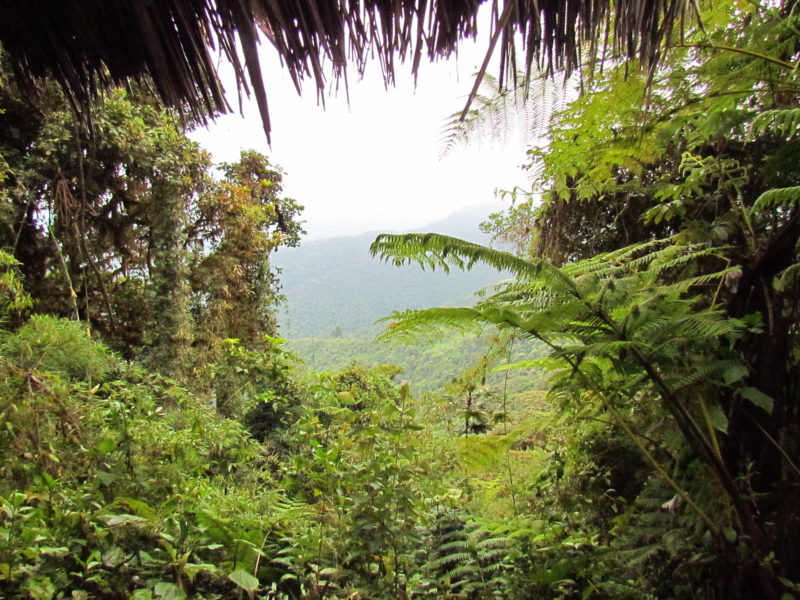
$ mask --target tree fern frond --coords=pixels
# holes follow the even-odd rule
[[[571,280],[556,267],[543,259],[526,260],[512,254],[448,236],[434,233],[414,233],[410,234],[380,234],[369,248],[371,254],[386,262],[391,262],[396,266],[412,263],[433,269],[439,268],[448,273],[452,267],[468,271],[477,264],[484,264],[500,271],[507,271],[517,277],[533,279],[544,277],[552,284],[571,286]]]
[[[561,349],[567,353],[583,354],[589,356],[614,356],[623,351],[634,348],[640,349],[644,351],[652,350],[652,346],[643,342],[633,341],[603,341],[605,342],[589,343],[576,346],[565,346]]]
[[[729,378],[726,374],[734,370],[740,375],[747,372],[739,361],[729,360],[724,360],[707,363],[697,366],[678,380],[671,380],[672,387],[677,391],[683,391],[699,384],[703,384],[716,381],[719,382]],[[744,371],[739,371],[739,369],[744,369]]]
[[[797,136],[800,125],[800,108],[792,108],[790,109],[778,109],[763,111],[754,118],[750,127],[749,136],[751,140],[765,134],[771,134],[790,139]]]
[[[705,285],[714,282],[718,281],[723,278],[732,273],[737,273],[741,271],[741,267],[730,267],[721,271],[701,275],[684,279],[672,284],[660,287],[660,291],[665,294],[671,294],[682,295],[689,291],[693,287]]]
[[[657,251],[666,249],[670,247],[670,239],[658,239],[630,245],[616,250],[596,255],[592,257],[563,267],[564,272],[573,277],[592,272],[606,274],[612,274],[622,269],[630,271],[652,261],[658,256]]]
[[[652,257],[648,269],[654,276],[658,276],[671,269],[682,266],[690,262],[701,258],[719,254],[725,248],[715,247],[703,247],[699,245],[675,245],[655,253]]]
[[[387,328],[377,336],[379,340],[401,339],[412,340],[420,337],[431,336],[444,329],[456,330],[464,332],[477,330],[485,321],[481,312],[473,308],[429,308],[431,309],[411,310],[394,313],[390,316],[380,320],[379,322],[389,321]]]
[[[501,89],[498,79],[488,74],[484,75],[481,85],[481,93],[476,96],[472,103],[472,108],[464,119],[460,118],[463,112],[459,111],[449,116],[442,128],[440,158],[445,158],[458,144],[466,144],[477,138],[487,138],[504,141],[515,131],[527,142],[544,137],[555,113],[563,109],[566,104],[568,94],[566,86],[549,78],[539,77],[530,78],[524,72],[517,72],[515,86]]]
[[[788,209],[797,207],[800,203],[800,186],[771,189],[761,194],[754,203],[754,208],[761,210],[769,208],[784,208]]]
[[[688,314],[675,320],[677,326],[676,330],[683,337],[696,340],[707,339],[715,339],[723,336],[736,335],[740,332],[742,326],[735,321],[723,317],[720,313],[708,310],[701,313]]]

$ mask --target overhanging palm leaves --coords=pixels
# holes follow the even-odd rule
[[[86,104],[97,90],[130,78],[151,77],[160,96],[169,104],[187,104],[198,117],[228,109],[210,50],[218,48],[234,68],[239,88],[254,91],[267,132],[269,117],[257,52],[259,29],[273,43],[298,88],[305,77],[311,77],[321,91],[325,83],[324,64],[331,64],[335,78],[343,76],[350,61],[360,73],[368,57],[378,56],[387,81],[393,81],[395,55],[410,60],[415,73],[424,53],[430,59],[452,53],[462,38],[475,36],[479,0],[410,0],[401,2],[334,0],[120,0],[60,0],[56,2],[0,0],[0,42],[21,76],[51,75],[61,84],[76,104]],[[519,33],[526,48],[524,63],[528,72],[535,62],[544,71],[576,69],[583,53],[591,57],[603,52],[603,39],[616,56],[637,57],[651,64],[687,5],[686,0],[638,0],[622,3],[610,0],[562,0],[546,3],[523,0],[494,0],[492,12],[493,48],[501,46],[501,72],[516,68],[514,36]]]

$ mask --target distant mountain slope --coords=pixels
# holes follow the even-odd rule
[[[416,266],[396,267],[382,263],[369,255],[369,246],[379,232],[372,232],[353,237],[332,238],[307,242],[298,248],[282,249],[273,257],[273,263],[282,269],[281,279],[287,302],[280,312],[281,335],[288,338],[330,337],[333,333],[349,335],[368,335],[377,330],[376,320],[389,315],[392,311],[443,305],[471,303],[474,292],[504,278],[496,270],[480,266],[467,273],[455,272],[449,273],[424,271]],[[499,207],[495,204],[485,204],[460,210],[447,218],[418,229],[419,231],[440,233],[487,244],[488,238],[479,231],[478,224]]]

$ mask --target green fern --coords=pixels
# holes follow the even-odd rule
[[[597,411],[605,411],[625,430],[652,465],[688,503],[715,536],[723,535],[711,519],[666,472],[636,437],[625,414],[637,410],[638,399],[658,397],[684,439],[709,464],[734,502],[738,493],[726,470],[720,466],[717,433],[727,428],[727,419],[715,400],[720,390],[740,387],[748,369],[727,351],[743,333],[743,323],[729,318],[701,297],[704,290],[710,298],[722,278],[733,271],[715,247],[664,240],[639,244],[559,268],[539,258],[527,260],[492,249],[434,234],[412,234],[405,236],[381,236],[372,249],[384,259],[430,266],[460,266],[467,269],[478,262],[509,270],[517,280],[499,285],[495,293],[485,295],[472,308],[432,309],[396,313],[385,337],[401,336],[412,337],[451,326],[464,330],[488,326],[539,339],[548,345],[558,366],[551,370],[549,398],[558,406],[583,406],[590,397]],[[724,268],[715,271],[710,265],[723,262]]]
[[[49,372],[71,379],[84,379],[88,381],[95,381],[102,378],[117,365],[117,360],[108,348],[92,339],[85,330],[82,323],[58,318],[46,315],[35,315],[16,333],[7,333],[0,337],[0,356],[6,359],[21,372]]]
[[[764,111],[757,115],[753,120],[749,130],[749,135],[750,139],[755,139],[766,134],[776,135],[788,139],[796,137],[800,128],[800,108],[792,108],[790,109],[777,109]]]
[[[711,549],[704,538],[701,524],[674,499],[672,491],[659,479],[651,477],[633,504],[617,521],[613,531],[615,556],[628,579],[648,583],[647,588],[673,598],[675,585],[687,580],[695,586],[694,592],[700,592],[696,587],[708,568],[712,555]]]
[[[499,80],[490,74],[485,74],[481,83],[481,92],[474,98],[471,109],[463,120],[461,110],[448,117],[441,134],[441,157],[446,157],[458,144],[466,144],[478,138],[487,138],[495,140],[505,140],[516,131],[523,140],[533,142],[545,136],[555,114],[565,107],[569,92],[567,85],[557,83],[553,79],[544,77],[530,77],[518,71],[515,84],[509,88],[501,88]]]
[[[479,599],[496,597],[508,587],[508,577],[511,566],[509,556],[515,544],[511,538],[487,530],[476,523],[453,514],[444,514],[438,519],[430,533],[428,542],[429,554],[422,569],[427,575],[421,587],[412,591],[413,597]]]
[[[796,208],[800,203],[800,186],[771,189],[759,195],[753,207],[760,210],[771,208],[780,208],[787,209]]]

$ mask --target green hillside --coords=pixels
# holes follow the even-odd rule
[[[328,337],[338,328],[342,333],[372,335],[379,329],[373,323],[394,311],[444,305],[472,305],[475,291],[500,281],[504,276],[487,266],[479,266],[468,272],[423,271],[414,266],[394,267],[371,257],[368,250],[377,233],[371,232],[359,236],[335,238],[306,242],[297,248],[283,248],[273,257],[273,264],[282,269],[280,278],[286,301],[279,315],[282,336],[290,339],[312,337]],[[441,221],[419,228],[484,243],[489,240],[479,231],[478,224],[498,208],[490,203],[461,210]]]
[[[370,367],[386,364],[396,365],[404,369],[399,378],[407,381],[416,393],[433,391],[450,382],[453,378],[470,369],[491,349],[491,340],[487,337],[476,337],[453,334],[438,340],[409,344],[388,343],[367,339],[347,337],[334,338],[326,337],[297,339],[288,343],[288,349],[300,356],[310,370],[321,372],[335,372],[356,363]],[[538,390],[547,389],[541,371],[516,369],[508,371],[507,383],[509,392],[516,393],[531,389]],[[510,358],[511,362],[539,357],[544,353],[540,344],[527,341],[516,343]],[[489,373],[487,384],[496,386],[506,383],[506,373]],[[509,361],[497,360],[498,365]]]

